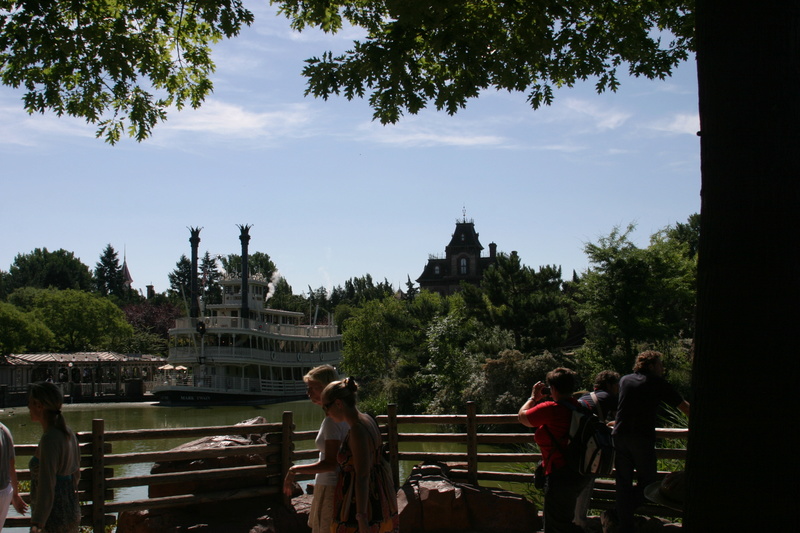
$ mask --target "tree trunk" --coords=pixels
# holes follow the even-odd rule
[[[693,397],[687,464],[688,499],[684,526],[691,531],[787,531],[795,529],[798,493],[798,456],[796,442],[798,367],[797,338],[800,298],[800,271],[798,267],[800,216],[800,3],[796,0],[765,0],[758,2],[732,2],[728,0],[697,0],[697,50],[701,131],[702,195],[697,322],[693,378]]]

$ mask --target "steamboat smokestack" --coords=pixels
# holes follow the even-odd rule
[[[249,230],[252,226],[248,225],[239,225],[240,231],[240,239],[242,250],[241,254],[242,258],[241,287],[242,300],[241,311],[241,317],[244,319],[249,319],[249,299],[248,286],[249,266],[248,247],[250,239]]]
[[[191,247],[191,269],[190,292],[190,318],[196,318],[199,316],[198,293],[198,286],[197,282],[198,278],[198,252],[200,240],[199,234],[202,228],[190,228],[191,235],[190,239]]]

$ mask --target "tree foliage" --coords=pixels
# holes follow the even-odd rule
[[[366,274],[362,276],[351,278],[345,281],[344,286],[338,286],[334,287],[331,293],[330,298],[331,305],[335,307],[343,303],[354,305],[360,305],[369,301],[382,299],[388,296],[394,295],[395,290],[390,282],[386,279],[376,284],[370,274]]]
[[[211,304],[217,304],[222,303],[222,289],[219,281],[222,275],[217,266],[217,262],[207,250],[202,258],[199,265],[201,278],[200,285],[204,300],[206,305]]]
[[[630,241],[630,235],[635,227],[631,225],[624,231],[616,228],[607,236],[585,246],[591,266],[578,284],[575,298],[577,311],[587,328],[587,339],[601,352],[606,353],[607,362],[619,371],[627,371],[632,365],[638,343],[655,343],[678,338],[690,338],[692,333],[696,292],[696,261],[687,254],[688,245],[667,237],[669,231],[659,232],[652,236],[650,246],[642,250]],[[622,351],[622,361],[614,361],[612,355],[619,346]]]
[[[10,301],[23,311],[31,312],[44,323],[54,335],[54,348],[60,351],[108,350],[113,343],[133,335],[133,328],[128,324],[122,311],[109,300],[83,291],[68,289],[64,290],[46,289],[29,289],[25,291],[17,291],[10,296]]]
[[[271,280],[277,270],[276,266],[267,253],[257,251],[248,255],[248,271],[250,275],[258,273],[264,276],[267,280]],[[230,254],[219,258],[226,273],[233,274],[240,274],[242,270],[242,259],[240,254]]]
[[[216,0],[196,2],[177,0],[117,0],[112,2],[30,2],[0,1],[0,80],[5,85],[24,89],[23,105],[29,113],[49,111],[84,118],[88,123],[98,124],[97,136],[113,144],[118,141],[124,131],[140,141],[148,136],[156,122],[165,119],[167,109],[173,105],[179,110],[187,104],[197,108],[214,87],[209,77],[215,68],[210,56],[212,44],[223,38],[238,35],[243,25],[251,24],[253,17],[240,0]]]
[[[192,273],[191,269],[192,265],[188,257],[183,253],[176,264],[176,268],[168,274],[168,279],[170,286],[167,292],[171,300],[177,302],[182,302],[185,306],[190,307],[189,302],[190,297]]]
[[[40,352],[50,349],[54,341],[54,335],[41,320],[31,313],[25,313],[10,303],[0,302],[0,356],[15,353]]]
[[[95,267],[94,274],[95,285],[100,295],[105,296],[112,295],[122,298],[124,295],[124,281],[122,268],[119,262],[118,254],[111,244],[109,243],[103,251]]]
[[[88,266],[84,264],[71,252],[61,249],[51,252],[44,248],[37,248],[28,254],[18,254],[11,265],[6,279],[7,285],[6,290],[10,293],[16,289],[24,287],[64,289],[73,289],[87,291],[92,290],[94,285],[91,273]]]
[[[619,87],[619,70],[627,68],[629,75],[664,78],[692,51],[694,30],[693,3],[686,0],[671,0],[664,2],[640,2],[555,0],[550,2],[450,0],[425,2],[399,0],[330,2],[299,0],[275,1],[297,31],[311,25],[333,33],[348,23],[366,29],[366,36],[341,55],[328,52],[309,59],[303,73],[308,79],[307,94],[325,98],[342,93],[348,99],[367,96],[375,117],[383,123],[395,123],[405,111],[414,114],[430,104],[452,115],[487,88],[524,92],[533,109],[553,101],[553,89],[593,78],[598,92]]]
[[[149,333],[159,336],[166,341],[169,329],[174,327],[176,318],[181,316],[180,308],[172,302],[159,302],[145,301],[123,306],[122,310],[128,323],[138,332]]]
[[[496,262],[485,273],[479,289],[468,285],[463,288],[465,298],[469,304],[469,312],[489,327],[497,326],[513,333],[516,350],[528,352],[535,350],[553,349],[564,340],[568,327],[568,316],[565,299],[561,291],[561,268],[554,266],[543,266],[537,271],[522,264],[516,252],[509,255],[499,254]]]

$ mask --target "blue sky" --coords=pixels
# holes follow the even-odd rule
[[[95,127],[77,119],[27,114],[22,108],[22,92],[0,87],[0,186],[2,191],[0,269],[7,271],[16,255],[41,247],[71,250],[92,269],[107,243],[125,254],[137,290],[151,283],[160,292],[168,288],[167,276],[182,254],[190,255],[188,226],[202,226],[200,250],[218,254],[239,253],[238,224],[252,224],[250,250],[268,253],[296,293],[323,286],[329,289],[364,273],[398,286],[420,275],[430,253],[441,255],[463,210],[474,223],[487,253],[490,241],[502,252],[518,251],[524,263],[536,267],[546,264],[562,265],[565,279],[589,266],[582,247],[620,225],[637,224],[634,240],[644,247],[653,232],[686,219],[700,208],[700,174],[695,61],[683,64],[665,82],[624,78],[619,92],[596,95],[592,81],[556,92],[554,105],[533,112],[522,93],[487,91],[454,117],[430,109],[385,127],[374,121],[366,101],[334,98],[326,102],[303,96],[302,60],[329,50],[344,50],[358,33],[350,29],[332,37],[313,30],[297,34],[264,3],[249,2],[257,21],[239,37],[215,47],[215,89],[201,109],[173,112],[143,144],[127,138],[113,147],[94,137]]]

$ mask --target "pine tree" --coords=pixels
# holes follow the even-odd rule
[[[104,249],[96,266],[94,271],[95,279],[95,285],[98,293],[103,296],[107,296],[111,295],[119,297],[124,297],[124,282],[122,268],[119,261],[118,254],[110,243]]]

